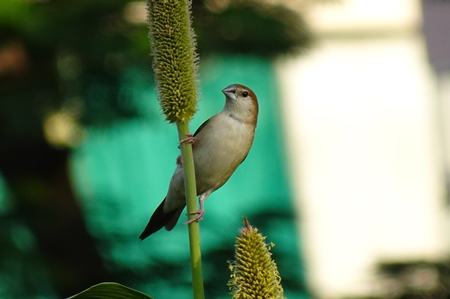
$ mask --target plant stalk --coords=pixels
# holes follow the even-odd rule
[[[193,222],[188,225],[189,235],[190,251],[193,291],[194,299],[204,299],[204,293],[201,256],[200,237],[199,222]],[[190,143],[185,142],[180,144],[185,182],[185,190],[188,219],[191,219],[195,217],[194,212],[198,210],[197,203],[197,197],[195,173],[192,146]],[[180,141],[188,137],[189,135],[189,127],[187,121],[176,121]]]

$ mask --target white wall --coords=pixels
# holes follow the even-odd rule
[[[444,195],[443,164],[434,77],[428,65],[424,42],[420,32],[420,5],[411,0],[391,1],[352,0],[329,4],[319,4],[309,8],[308,19],[317,37],[314,47],[305,55],[280,59],[277,68],[283,101],[283,109],[293,184],[298,201],[299,228],[302,233],[302,241],[309,282],[315,294],[323,298],[338,298],[348,295],[358,296],[374,291],[374,264],[381,261],[439,260],[445,253],[448,239],[444,235]]]

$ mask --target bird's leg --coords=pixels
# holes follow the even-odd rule
[[[191,213],[197,215],[196,217],[187,221],[186,224],[188,224],[202,220],[202,218],[204,214],[204,202],[207,198],[212,192],[212,190],[209,190],[200,195],[199,202],[199,206],[200,206],[199,210],[196,211]]]
[[[195,139],[196,139],[192,134],[188,134],[187,136],[188,137],[183,139],[179,142],[180,144],[183,143],[187,142],[193,145],[195,143]]]

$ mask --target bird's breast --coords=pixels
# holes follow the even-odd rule
[[[223,185],[244,159],[248,153],[252,144],[254,136],[254,125],[243,122],[226,114],[218,114],[209,121],[207,126],[197,134],[193,150],[197,184],[198,195],[209,189],[215,190]]]

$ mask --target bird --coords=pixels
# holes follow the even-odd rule
[[[197,196],[199,196],[199,210],[194,212],[197,216],[186,223],[202,220],[204,213],[204,208],[203,204],[210,194],[225,184],[237,168],[246,158],[253,144],[259,109],[256,94],[249,88],[240,84],[232,84],[221,90],[225,96],[225,104],[222,110],[207,120],[192,134],[179,142],[190,142],[192,147],[195,171]],[[168,232],[174,228],[186,204],[182,156],[178,156],[176,164],[176,168],[171,178],[166,196],[154,212],[139,239],[143,240],[164,227]]]

